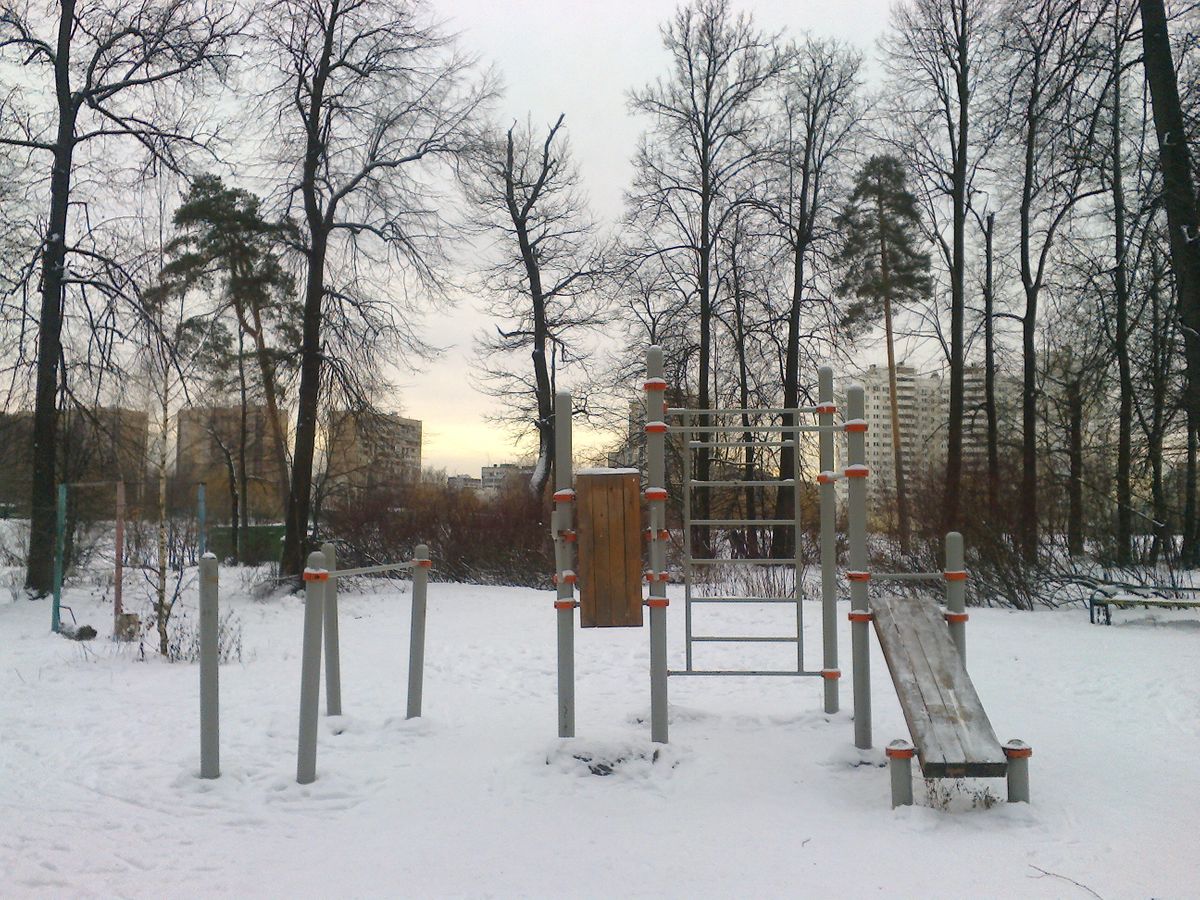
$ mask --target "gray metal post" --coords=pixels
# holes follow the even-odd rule
[[[1008,762],[1007,778],[1008,802],[1030,802],[1029,770],[1028,772],[1029,759],[1032,755],[1032,748],[1023,741],[1014,739],[1002,746]]]
[[[568,578],[566,573],[573,572],[573,541],[567,540],[574,534],[572,526],[572,507],[574,500],[572,481],[572,400],[569,392],[557,392],[555,399],[555,505],[552,522],[556,562],[556,583],[557,663],[558,737],[575,737],[574,635],[574,578]]]
[[[666,617],[667,604],[665,575],[667,568],[666,543],[661,536],[666,527],[666,496],[664,400],[666,384],[663,378],[663,352],[660,346],[651,346],[647,353],[645,392],[647,494],[650,522],[649,562],[653,576],[649,589],[651,712],[651,738],[653,742],[668,743],[668,709]]]
[[[911,806],[913,802],[912,775],[912,760],[915,750],[907,740],[898,739],[890,743],[884,751],[888,761],[891,784],[892,807],[903,806]]]
[[[322,629],[324,598],[328,577],[323,553],[316,551],[309,555],[304,575],[305,595],[297,768],[297,783],[308,784],[315,781],[320,687]]]
[[[839,709],[839,671],[836,608],[837,595],[836,570],[836,494],[833,476],[835,436],[831,430],[834,423],[833,371],[828,365],[818,368],[819,425],[826,430],[819,432],[819,455],[820,551],[823,649],[824,709],[826,713],[836,713]]]
[[[219,652],[218,641],[219,605],[218,564],[215,554],[205,553],[200,560],[199,571],[200,710],[200,738],[201,778],[212,779],[219,777],[219,676],[218,672]]]
[[[415,548],[412,575],[412,604],[411,613],[407,719],[421,717],[422,703],[428,576],[431,565],[428,545],[420,544]]]
[[[950,634],[956,645],[964,666],[966,665],[966,623],[969,615],[965,612],[965,583],[966,575],[963,536],[957,532],[951,532],[946,535],[945,540],[946,619]]]
[[[327,716],[342,716],[342,709],[340,679],[340,660],[338,594],[336,547],[332,542],[326,542],[321,546],[325,557],[325,565],[331,576],[326,583],[324,597],[324,637],[326,698]]]
[[[64,575],[65,535],[66,523],[67,487],[66,483],[59,483],[57,490],[56,515],[56,531],[55,552],[53,572],[52,627],[53,633],[59,633],[61,629],[61,598]]]
[[[868,750],[872,745],[869,631],[871,616],[869,609],[866,486],[867,468],[865,464],[865,405],[864,390],[861,385],[851,385],[847,392],[846,440],[848,465],[845,472],[848,482],[848,537],[851,622],[855,747]]]

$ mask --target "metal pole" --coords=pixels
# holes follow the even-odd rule
[[[61,631],[60,609],[64,569],[67,490],[67,485],[63,483],[58,485],[56,512],[56,531],[52,612],[52,632],[57,633]]]
[[[199,482],[197,489],[197,512],[199,553],[203,556],[207,551],[206,518],[206,486],[204,482]]]
[[[907,741],[899,739],[889,743],[885,750],[890,774],[892,801],[892,807],[903,806],[911,806],[913,802],[912,775],[912,759],[915,752],[913,746]]]
[[[339,633],[337,563],[335,545],[331,542],[325,542],[322,547],[326,562],[326,567],[331,574],[325,588],[323,618],[324,622],[325,675],[327,716],[342,716],[342,709],[340,679],[340,656]]]
[[[818,476],[820,512],[820,549],[823,651],[824,709],[826,713],[836,713],[839,709],[839,692],[838,645],[836,611],[837,593],[836,548],[836,496],[834,480],[834,435],[832,430],[834,415],[833,372],[831,367],[823,366],[818,369],[819,425],[826,430],[819,432],[819,463],[821,471]]]
[[[848,527],[850,593],[855,747],[868,750],[872,745],[869,639],[869,623],[871,619],[868,596],[868,569],[866,483],[868,472],[865,462],[865,407],[864,390],[861,385],[850,385],[847,394],[847,419],[845,428],[847,433]]]
[[[322,621],[325,589],[328,579],[323,552],[315,551],[309,555],[304,575],[305,595],[297,768],[297,783],[311,784],[316,779],[316,760],[319,708]]]
[[[555,399],[555,504],[552,519],[557,574],[556,579],[557,668],[558,732],[560,738],[575,737],[574,626],[574,583],[565,576],[573,570],[573,543],[567,539],[572,533],[572,505],[574,498],[572,483],[572,400],[569,392],[557,392]]]
[[[1030,791],[1028,767],[1029,759],[1032,754],[1032,748],[1023,741],[1013,739],[1002,746],[1008,762],[1007,778],[1008,796],[1008,802],[1021,802],[1030,803]]]
[[[646,421],[647,489],[651,533],[649,546],[650,568],[653,576],[649,590],[651,706],[651,740],[660,743],[668,743],[668,690],[667,686],[666,599],[666,542],[662,540],[662,533],[666,528],[665,414],[665,381],[663,377],[663,352],[660,346],[651,346],[647,353],[647,379],[645,385]]]
[[[219,777],[219,676],[218,619],[219,585],[218,563],[214,554],[205,553],[200,560],[199,619],[200,661],[200,710],[201,778],[211,779]]]
[[[123,609],[123,570],[124,536],[126,496],[124,480],[116,482],[116,515],[114,545],[115,564],[114,569],[114,640],[122,637],[121,620]]]
[[[684,430],[684,435],[686,439],[681,449],[682,463],[681,493],[682,495],[683,529],[685,605],[685,643],[686,671],[693,671],[693,624],[692,617],[693,585],[691,505],[692,479],[692,450],[690,446],[690,432]],[[691,426],[691,416],[684,413],[681,417],[685,429]]]
[[[793,454],[793,465],[791,490],[793,495],[793,552],[794,592],[797,642],[797,671],[805,671],[804,648],[803,607],[801,544],[802,539],[800,475],[801,470],[800,457],[801,452],[800,433],[798,428],[792,432]],[[798,414],[793,420],[798,426]],[[779,490],[789,490],[784,487]]]
[[[949,532],[945,539],[945,564],[946,618],[950,634],[956,645],[965,668],[966,662],[966,634],[965,629],[968,616],[965,610],[965,560],[963,536],[957,532]]]
[[[412,603],[411,616],[407,719],[420,717],[422,708],[423,674],[425,643],[428,572],[431,566],[428,545],[420,544],[415,548],[412,574]]]

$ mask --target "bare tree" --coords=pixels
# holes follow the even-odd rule
[[[1021,550],[1026,561],[1034,561],[1038,549],[1037,408],[1037,330],[1039,301],[1053,265],[1055,242],[1079,203],[1100,192],[1087,186],[1098,135],[1103,97],[1109,73],[1097,60],[1096,33],[1103,15],[1075,0],[1018,0],[1005,11],[1003,34],[1003,80],[997,87],[1013,115],[1007,138],[1013,158],[1018,209],[1020,277],[1025,301],[1022,322],[1023,393],[1022,414]]]
[[[788,51],[788,63],[780,83],[780,98],[774,121],[772,174],[764,206],[772,219],[790,269],[784,308],[787,325],[782,368],[783,408],[795,408],[800,404],[802,355],[806,364],[830,356],[830,342],[811,339],[802,347],[806,321],[820,333],[831,335],[838,319],[826,277],[830,258],[836,252],[837,234],[831,221],[837,203],[844,197],[848,164],[863,113],[860,91],[861,54],[837,42],[809,37]],[[775,519],[792,519],[793,492],[781,489],[776,496]],[[789,557],[791,529],[779,528],[773,536],[775,556]],[[786,446],[781,453],[781,478],[791,477],[794,450]],[[789,415],[783,424],[793,424]]]
[[[642,257],[665,267],[695,313],[698,332],[697,402],[701,410],[713,408],[713,320],[718,297],[713,269],[717,243],[738,206],[754,202],[761,178],[758,172],[765,159],[769,89],[787,65],[773,38],[758,29],[750,15],[733,13],[728,0],[700,0],[680,8],[662,28],[663,45],[671,57],[671,75],[631,94],[631,107],[650,118],[650,130],[642,136],[635,158],[635,180],[628,194],[629,222],[638,234]],[[698,481],[709,479],[710,455],[706,445],[699,451],[695,470]],[[705,517],[707,497],[702,493],[697,503],[697,518]],[[711,424],[707,416],[702,416],[701,425]]]
[[[974,179],[986,141],[972,140],[973,102],[981,70],[987,70],[989,20],[984,0],[917,0],[910,4],[895,6],[887,51],[887,66],[893,87],[892,132],[890,140],[916,178],[914,187],[923,195],[931,234],[950,276],[950,330],[948,352],[950,367],[950,396],[943,520],[946,531],[959,527],[962,472],[962,445],[964,410],[966,222]],[[949,216],[949,237],[945,232]]]
[[[1200,542],[1196,522],[1196,493],[1195,436],[1200,429],[1200,212],[1198,208],[1193,175],[1193,157],[1187,136],[1163,0],[1139,0],[1142,22],[1143,65],[1151,96],[1154,122],[1159,149],[1159,166],[1163,176],[1161,199],[1167,216],[1171,264],[1175,276],[1178,310],[1185,349],[1187,378],[1186,405],[1189,451],[1186,491],[1190,500],[1183,528],[1184,542],[1181,554],[1186,565],[1200,565]]]
[[[504,135],[485,142],[477,167],[468,179],[468,193],[484,215],[479,228],[493,237],[499,257],[484,273],[490,313],[503,321],[494,338],[483,338],[479,345],[487,361],[482,377],[485,389],[508,403],[503,419],[533,429],[538,437],[538,458],[530,482],[531,492],[540,497],[545,487],[554,455],[554,397],[561,368],[586,363],[585,334],[608,321],[605,299],[597,288],[605,268],[562,128],[562,114],[540,140],[530,125],[510,127]],[[510,365],[511,355],[529,352],[533,372]]]
[[[440,272],[447,221],[438,214],[432,177],[438,169],[456,162],[468,148],[470,122],[491,91],[490,82],[473,77],[474,61],[457,49],[455,39],[431,19],[424,5],[400,0],[337,0],[274,0],[261,9],[262,38],[269,54],[274,81],[265,95],[274,115],[267,153],[280,164],[282,195],[301,220],[306,271],[297,420],[281,573],[297,576],[304,567],[322,374],[330,349],[329,320],[341,318],[351,341],[371,348],[358,362],[378,368],[385,347],[398,350],[389,362],[401,364],[427,351],[414,326],[421,299],[439,296],[445,284]]]
[[[131,145],[159,164],[178,168],[187,149],[206,144],[212,135],[191,123],[189,107],[197,100],[197,86],[204,76],[223,67],[229,42],[238,28],[228,6],[220,0],[107,0],[79,4],[74,0],[63,0],[48,14],[29,1],[0,3],[0,54],[25,66],[53,99],[48,109],[23,107],[21,94],[14,90],[2,98],[0,145],[27,150],[32,160],[49,157],[49,185],[46,197],[45,238],[41,248],[35,407],[31,529],[26,586],[40,595],[52,588],[56,480],[57,402],[64,348],[61,339],[68,289],[79,283],[78,270],[98,260],[68,215],[77,204],[75,174],[86,161],[119,152],[115,145]]]

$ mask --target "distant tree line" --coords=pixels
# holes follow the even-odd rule
[[[69,476],[62,451],[63,412],[122,402],[148,411],[164,518],[171,416],[183,405],[212,398],[265,407],[285,524],[282,574],[300,573],[321,505],[318,439],[333,409],[372,409],[394,391],[388,379],[433,355],[422,319],[452,303],[457,285],[472,286],[495,321],[479,341],[475,385],[499,398],[498,419],[538,444],[531,496],[543,499],[554,452],[554,392],[569,386],[581,415],[625,414],[623,387],[648,342],[662,345],[674,393],[712,424],[720,407],[797,407],[813,402],[817,364],[832,360],[843,370],[879,342],[888,357],[898,550],[956,528],[1028,565],[1091,554],[1120,567],[1164,561],[1200,566],[1197,453],[1200,436],[1200,228],[1192,154],[1200,99],[1193,7],[1148,0],[910,0],[897,4],[879,46],[883,77],[868,84],[862,50],[814,33],[770,34],[728,0],[692,0],[662,23],[663,75],[628,91],[629,110],[643,124],[620,222],[602,223],[591,213],[567,139],[570,120],[496,122],[497,76],[464,48],[427,3],[414,0],[104,0],[0,3],[0,338],[5,410],[34,409],[27,588],[37,595],[51,588],[56,487]],[[903,354],[948,382],[944,459],[905,458],[895,370]],[[790,478],[797,448],[723,448],[702,440],[692,464],[700,481],[731,468]],[[246,520],[246,415],[240,440],[225,446],[234,519]],[[790,519],[792,493],[759,487],[738,500],[753,515]],[[790,530],[740,535],[744,552],[789,555]],[[963,454],[966,422],[985,421],[987,462],[976,471]],[[1019,425],[1001,422],[998,384],[1019,382]],[[964,374],[974,366],[985,372],[983,409],[968,408]],[[474,250],[466,264],[447,249],[460,238]],[[936,502],[912,503],[908,475]],[[711,500],[701,494],[694,515],[706,518]]]

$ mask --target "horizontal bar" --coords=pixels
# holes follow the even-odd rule
[[[785,479],[781,480],[719,480],[699,481],[693,480],[688,482],[689,486],[706,488],[717,487],[765,487],[769,486],[784,487],[792,487],[796,484],[794,479]]]
[[[674,676],[750,676],[754,677],[765,676],[820,677],[822,672],[777,670],[669,670],[667,675]]]
[[[750,448],[763,449],[793,447],[795,442],[791,440],[779,441],[753,441],[748,442],[700,441],[690,441],[688,445],[690,449],[697,449],[702,447],[731,449],[736,448]]]
[[[723,564],[746,565],[796,565],[796,558],[780,559],[729,558],[725,559],[688,559],[689,564],[698,566]]]
[[[329,572],[329,577],[334,578],[379,573],[388,571],[405,570],[413,568],[413,562],[409,562],[385,564],[350,569],[338,570]]]
[[[693,597],[687,602],[694,603],[745,603],[766,604],[785,603],[794,605],[797,601],[796,598],[770,598],[748,597]]]
[[[726,414],[761,414],[772,415],[795,414],[815,414],[817,411],[816,407],[778,408],[773,407],[763,408],[733,408],[724,407],[709,409],[667,408],[667,415],[703,415]]]
[[[870,572],[871,580],[896,581],[905,581],[909,582],[926,581],[944,581],[944,574],[941,572],[910,572],[882,573]]]
[[[691,642],[729,642],[733,643],[750,642],[777,643],[798,643],[799,637],[749,636],[698,636],[692,635]]]
[[[794,519],[692,519],[685,523],[694,526],[768,526],[797,525]]]
[[[701,434],[711,434],[744,432],[767,433],[817,432],[825,431],[838,432],[844,431],[844,426],[840,424],[828,425],[830,426],[812,425],[778,426],[749,425],[707,426],[671,425],[672,430]]]

